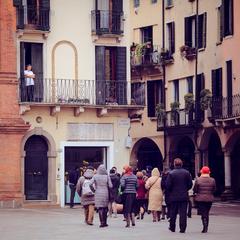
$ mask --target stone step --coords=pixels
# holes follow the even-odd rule
[[[53,203],[50,201],[28,201],[23,203],[23,208],[60,208],[60,204]]]

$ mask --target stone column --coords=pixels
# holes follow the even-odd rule
[[[200,170],[201,156],[201,152],[198,150],[196,150],[195,153],[195,176],[197,176]]]
[[[221,199],[224,201],[229,200],[234,198],[233,193],[231,187],[231,159],[230,152],[227,150],[223,150],[224,152],[224,162],[225,178],[225,190],[221,196]]]

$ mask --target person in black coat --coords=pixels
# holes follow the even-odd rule
[[[69,182],[69,187],[71,191],[70,200],[70,208],[73,208],[74,204],[74,199],[76,190],[76,186],[79,178],[79,168],[77,167],[74,168],[76,169],[72,169],[69,174],[68,178]]]
[[[162,219],[165,219],[165,214],[167,215],[167,219],[171,218],[170,217],[170,205],[169,196],[169,192],[166,188],[166,184],[168,173],[169,175],[169,170],[167,169],[166,168],[162,174],[161,188],[162,188],[164,195],[165,205],[166,203],[165,209],[163,205],[162,215]],[[166,211],[167,208],[167,213]]]
[[[119,175],[113,167],[110,171],[110,178],[112,182],[113,187],[109,190],[109,214],[111,218],[113,212],[115,218],[116,216],[117,218],[117,201],[119,197],[119,193],[120,179]]]
[[[168,175],[166,182],[166,188],[169,193],[169,199],[171,206],[170,219],[170,223],[169,230],[173,232],[175,232],[176,224],[176,219],[178,212],[179,214],[179,222],[180,232],[183,233],[186,231],[187,223],[187,207],[189,198],[188,194],[188,190],[191,189],[192,185],[192,178],[190,172],[182,168],[183,163],[181,159],[177,158],[174,161],[174,168]]]

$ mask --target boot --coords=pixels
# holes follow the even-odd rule
[[[159,211],[157,211],[157,221],[159,222],[161,219],[161,212]]]
[[[208,229],[208,218],[206,217],[202,217],[202,221],[203,227],[202,233],[207,233]]]
[[[108,208],[104,208],[103,211],[103,221],[104,227],[107,227],[108,226],[107,222],[107,218]]]
[[[135,226],[135,214],[133,212],[130,216],[131,222],[132,222],[132,226]]]
[[[126,218],[126,226],[124,227],[130,227],[130,214],[127,214],[125,218]]]
[[[99,227],[104,227],[104,216],[102,215],[104,215],[102,207],[101,209],[100,207],[98,211],[99,215],[100,225]]]

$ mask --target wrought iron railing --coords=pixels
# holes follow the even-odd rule
[[[160,65],[161,61],[161,47],[157,45],[146,46],[142,45],[140,48],[137,44],[136,47],[133,48],[132,46],[131,51],[131,65],[132,67],[137,66],[156,65]]]
[[[29,27],[34,29],[46,31],[49,31],[50,27],[49,18],[50,12],[49,8],[42,8],[44,7],[39,8],[34,6],[21,6],[17,8],[17,28],[20,29],[24,29],[25,27]]]
[[[103,34],[116,34],[118,35],[123,34],[124,29],[123,18],[123,12],[114,11],[100,10],[92,10],[91,13],[92,32],[93,32],[100,35]]]
[[[212,102],[212,108],[211,106],[212,114],[212,118],[215,119],[226,119],[231,118],[240,117],[240,94],[236,94],[231,97],[213,97]]]
[[[19,101],[23,103],[24,102],[35,102],[53,104],[66,104],[89,105],[128,105],[127,100],[128,95],[130,95],[130,88],[132,93],[131,100],[131,105],[144,105],[144,89],[145,85],[141,86],[141,90],[139,90],[139,86],[135,85],[131,85],[131,83],[126,81],[108,80],[103,81],[87,80],[59,79],[48,79],[36,78],[34,81],[34,89],[32,93],[30,88],[26,86],[26,78],[19,78]]]
[[[165,121],[165,127],[164,124],[164,120],[159,118],[158,118],[157,122],[158,126],[158,129],[160,129],[164,127],[166,128],[184,126],[193,126],[195,122],[195,115],[194,111],[190,111],[188,112],[183,109],[182,109],[178,111],[173,113],[174,112],[168,111],[166,112]]]

